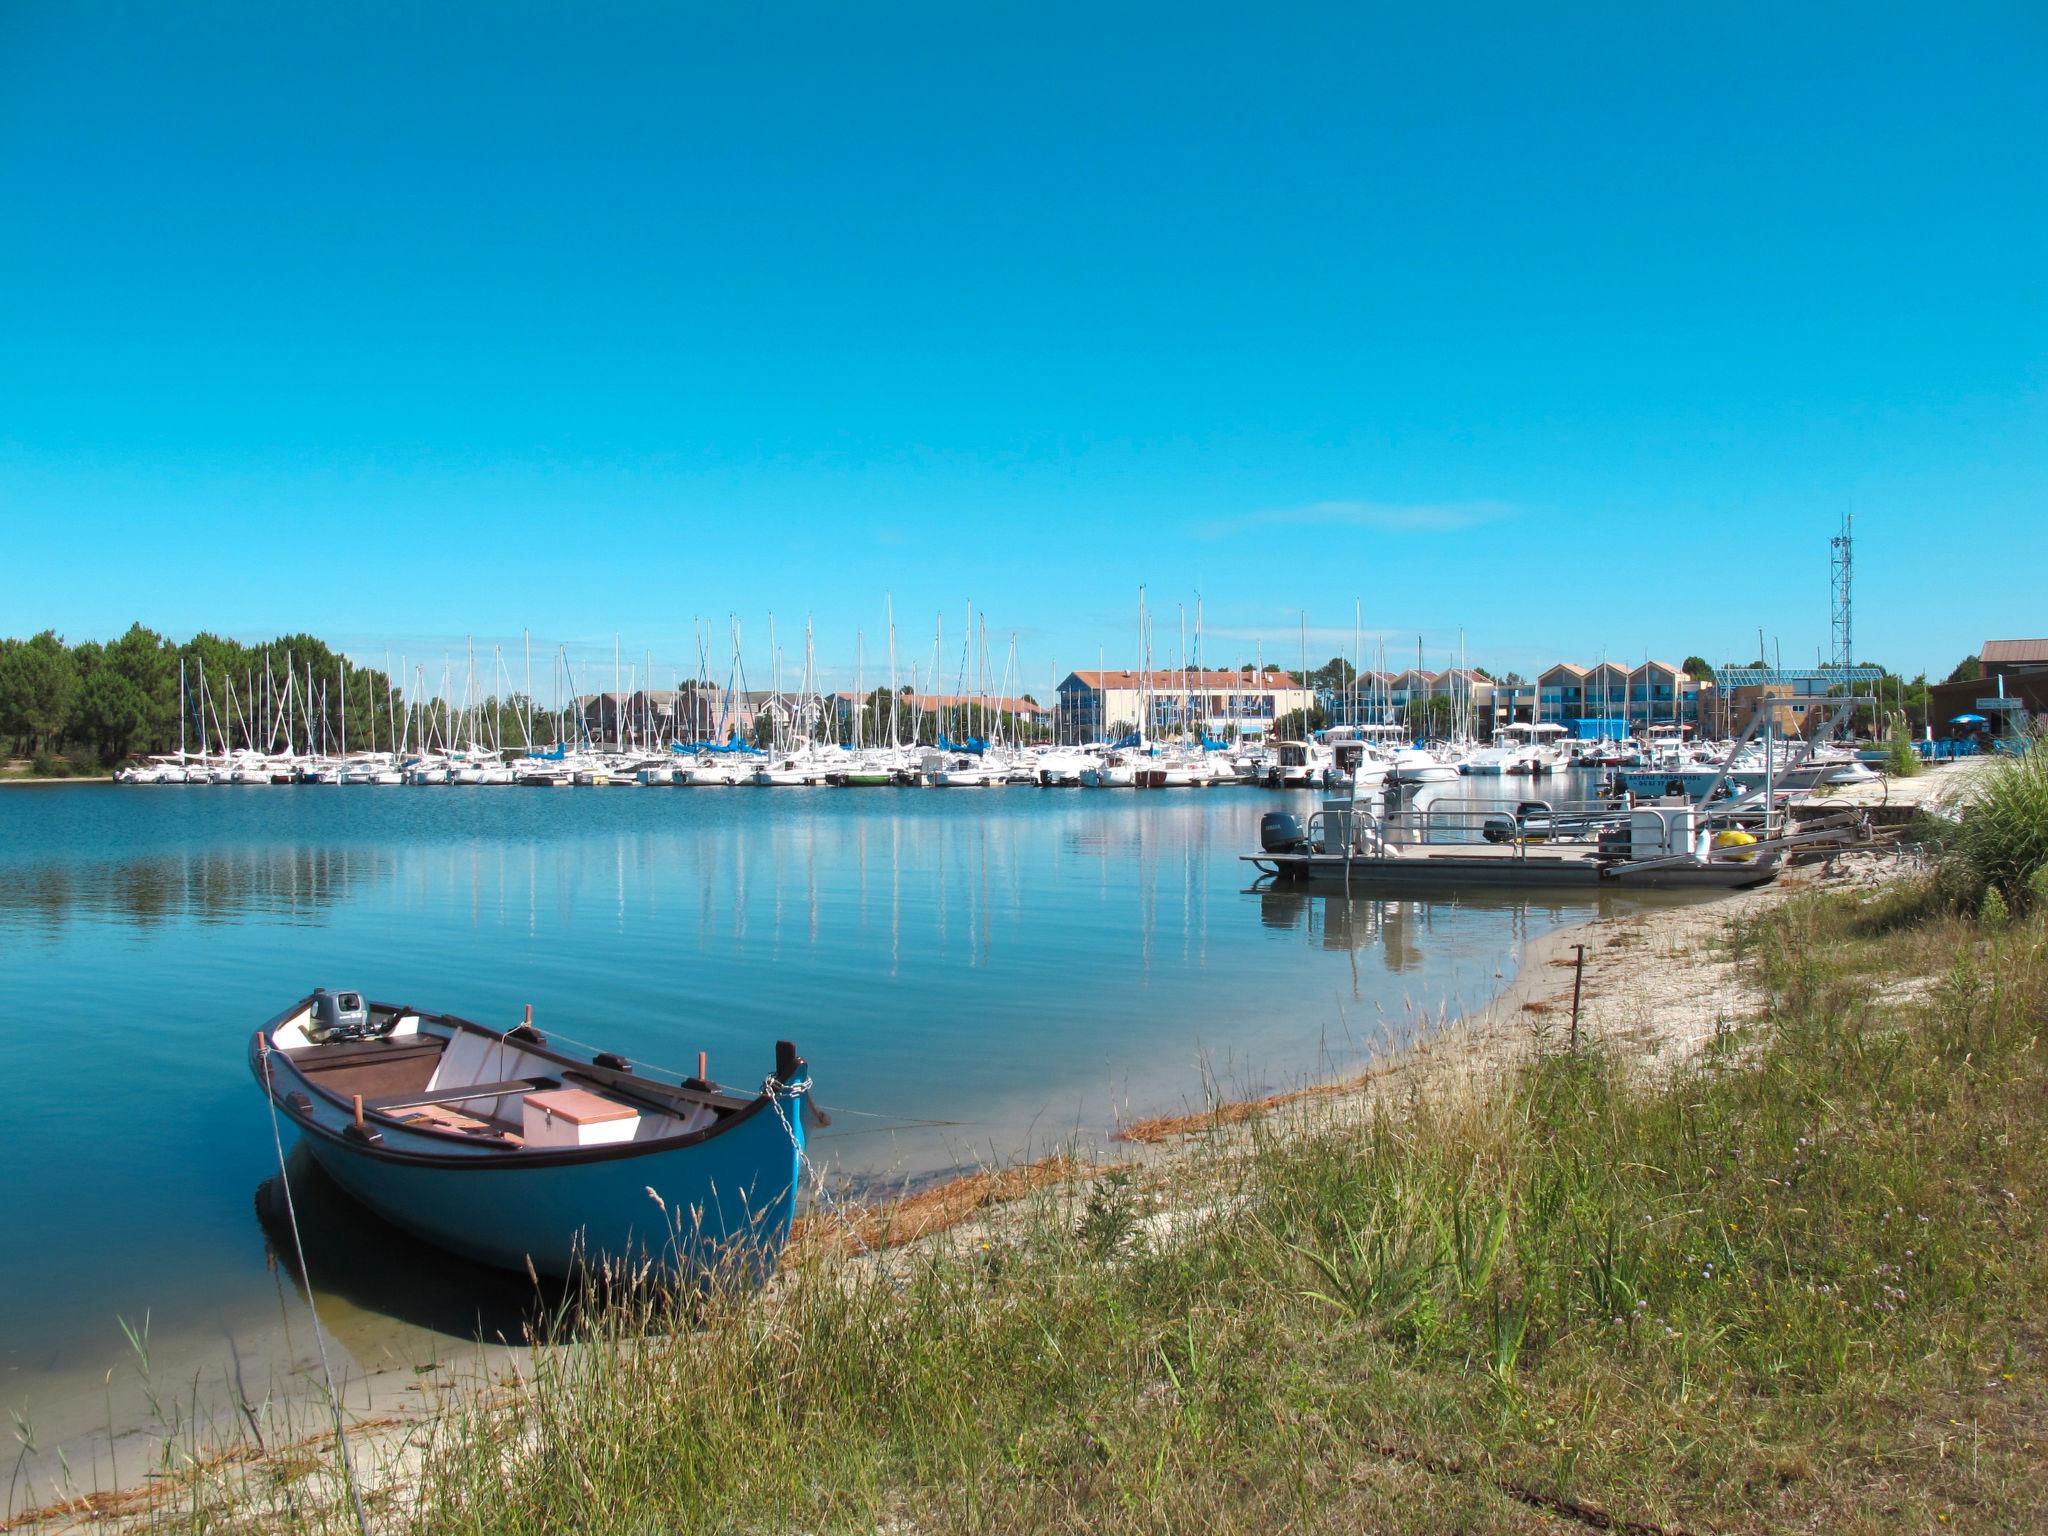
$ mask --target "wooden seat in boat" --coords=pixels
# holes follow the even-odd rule
[[[464,1114],[441,1105],[426,1105],[404,1108],[397,1116],[404,1124],[479,1137],[487,1137],[515,1146],[523,1144],[523,1138],[518,1130],[501,1123]]]
[[[537,1077],[431,1090],[418,1090],[364,1098],[364,1109],[388,1112],[406,1108],[449,1105],[464,1102],[518,1095],[559,1088],[560,1082],[554,1078]]]

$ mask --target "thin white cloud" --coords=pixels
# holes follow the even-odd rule
[[[1196,536],[1211,540],[1280,527],[1346,527],[1394,533],[1437,533],[1458,531],[1498,522],[1515,516],[1519,510],[1510,504],[1494,501],[1431,503],[1389,503],[1359,500],[1328,500],[1287,507],[1263,509],[1238,516],[1215,519],[1195,526]]]

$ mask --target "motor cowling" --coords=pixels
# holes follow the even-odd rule
[[[1308,839],[1299,818],[1291,812],[1270,811],[1262,814],[1260,822],[1260,840],[1262,851],[1271,854],[1303,853],[1308,847]]]
[[[311,1017],[306,1031],[308,1038],[318,1043],[334,1040],[358,1039],[372,1033],[368,1006],[361,993],[352,991],[332,992],[323,987],[314,989]]]

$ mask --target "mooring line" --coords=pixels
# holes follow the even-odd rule
[[[313,1284],[305,1257],[281,1139],[271,1065],[269,1040],[263,1039],[261,1057],[279,1175],[300,1276],[315,1331],[317,1348],[334,1418],[336,1436],[352,1505],[361,1536],[372,1536],[346,1434],[340,1398],[336,1389],[313,1294]]]

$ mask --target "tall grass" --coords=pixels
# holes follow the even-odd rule
[[[2048,923],[1990,931],[1923,898],[1795,902],[1741,937],[1740,950],[1769,990],[1769,1016],[1654,1084],[1597,1050],[1541,1058],[1495,1091],[1262,1121],[1250,1149],[1040,1194],[1017,1221],[886,1262],[806,1264],[765,1296],[720,1293],[665,1312],[646,1298],[602,1311],[536,1354],[523,1381],[441,1417],[373,1505],[381,1529],[425,1532],[1526,1530],[2019,1529],[2042,1518],[2048,1265],[2042,1028],[2048,1007]],[[170,1497],[182,1528],[344,1529],[340,1507],[241,1469],[187,1479]]]
[[[1894,718],[1887,734],[1885,768],[1888,775],[1900,778],[1916,776],[1923,771],[1924,765],[1916,749],[1904,716],[1900,715]]]
[[[2027,739],[2022,750],[2001,757],[1987,767],[1960,819],[1948,834],[1943,876],[1951,894],[1973,909],[1995,894],[1998,908],[2021,914],[2048,897],[2048,792],[2048,738],[2038,732]]]

